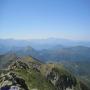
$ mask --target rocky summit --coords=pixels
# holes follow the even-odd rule
[[[10,62],[7,68],[6,69],[0,70],[0,90],[90,90],[82,81],[78,79],[79,78],[75,76],[69,71],[65,68],[64,67],[63,65],[59,64],[48,63],[48,64],[43,63],[36,59],[32,57],[28,57],[30,56],[27,57],[19,58],[15,61],[16,60],[12,60],[11,64]]]

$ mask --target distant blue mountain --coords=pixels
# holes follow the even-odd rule
[[[73,46],[85,46],[90,47],[90,42],[86,41],[88,42],[84,41],[76,41],[64,39],[50,38],[46,39],[39,39],[25,40],[21,40],[7,39],[0,39],[0,48],[2,48],[2,46],[6,48],[19,47],[23,47],[30,46],[37,50],[47,49],[52,48],[59,45],[59,46],[63,47],[62,46],[68,47]]]
[[[44,61],[54,61],[69,60],[69,61],[72,60],[70,61],[74,60],[72,61],[81,60],[90,60],[90,42],[86,42],[74,41],[64,39],[60,39],[50,38],[49,39],[37,40],[39,39],[35,40],[21,40],[5,39],[0,39],[0,53],[1,55],[9,52],[10,53],[16,53],[18,55],[23,56],[27,56],[29,55]]]

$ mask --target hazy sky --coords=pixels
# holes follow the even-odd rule
[[[6,38],[23,39],[32,39],[41,38],[39,39],[52,37],[61,38],[71,39],[80,40],[90,40],[90,0],[0,0],[0,38]]]

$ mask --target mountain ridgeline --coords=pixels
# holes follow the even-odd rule
[[[9,62],[8,60],[9,63],[6,63],[6,67],[5,68],[0,70],[0,90],[13,90],[14,87],[15,89],[16,90],[89,90],[88,86],[83,82],[80,80],[65,68],[64,67],[62,64],[57,64],[49,63],[47,64],[43,63],[36,59],[32,57],[28,56],[21,58],[22,57],[12,56],[12,58]]]
[[[83,42],[67,40],[59,39],[53,39],[37,40],[30,40],[32,41],[28,40],[27,41],[23,40],[14,40],[10,39],[9,41],[9,39],[5,40],[1,39],[0,42],[0,55],[6,54],[9,53],[14,53],[18,55],[19,56],[29,56],[29,55],[34,57],[40,60],[42,60],[46,62],[46,61],[50,61],[50,60],[54,62],[62,60],[69,61],[82,61],[84,60],[89,61],[90,59],[90,47],[89,42]]]
[[[47,39],[43,40],[33,40],[29,41],[21,40],[0,40],[0,90],[90,90],[90,69],[89,71],[90,65],[90,46],[89,42],[77,42],[68,40],[52,39],[45,40]]]

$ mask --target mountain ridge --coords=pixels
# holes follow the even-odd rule
[[[73,90],[84,90],[84,89],[83,89],[81,84],[83,84],[85,89],[85,90],[88,90],[89,90],[87,86],[85,86],[83,82],[81,83],[82,82],[77,81],[76,77],[74,76],[70,73],[61,65],[57,65],[52,63],[48,64],[46,64],[39,62],[33,58],[29,57],[24,57],[26,58],[20,58],[17,60],[15,61],[14,59],[12,63],[8,65],[9,67],[7,72],[1,71],[4,72],[0,74],[1,75],[0,80],[0,86],[1,90],[3,90],[5,88],[18,88],[22,90],[43,90],[41,89],[46,90],[70,90],[68,89]],[[68,79],[70,81],[67,81],[67,77]],[[80,83],[80,87],[79,84],[79,82]],[[7,76],[7,80],[6,78]]]

